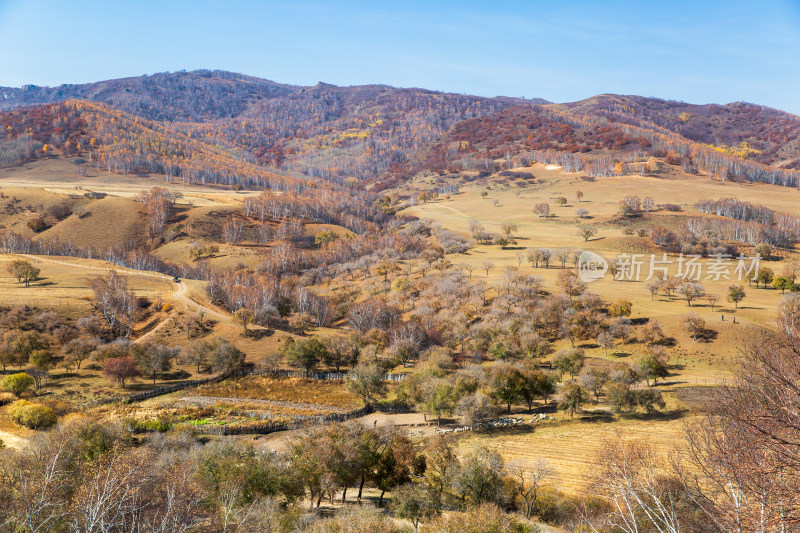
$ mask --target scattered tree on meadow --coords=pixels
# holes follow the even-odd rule
[[[637,215],[641,210],[641,202],[638,196],[632,195],[624,198],[620,203],[620,210],[623,216],[629,217]]]
[[[614,302],[609,306],[608,310],[609,316],[614,317],[619,317],[621,316],[630,317],[632,312],[632,308],[633,304],[629,300],[619,299]]]
[[[585,363],[585,352],[581,349],[572,348],[572,349],[561,350],[554,355],[553,363],[563,377],[563,374],[570,374],[570,379],[574,381],[575,376],[579,374]]]
[[[542,203],[536,204],[533,210],[537,217],[542,217],[546,218],[550,216],[550,207],[549,203],[544,202]]]
[[[213,370],[221,374],[228,374],[238,370],[244,365],[245,359],[245,354],[237,347],[232,343],[226,339],[219,337],[211,341],[211,350],[209,354],[209,362]]]
[[[17,278],[19,282],[24,283],[27,288],[32,281],[37,280],[40,274],[40,269],[33,266],[30,262],[22,260],[14,260],[8,264],[6,268],[11,275]]]
[[[575,412],[580,412],[587,399],[587,395],[585,389],[580,385],[571,382],[565,385],[561,392],[561,400],[558,406],[560,410],[569,412],[571,418],[574,417]]]
[[[728,292],[727,299],[729,302],[734,303],[737,309],[740,302],[744,299],[746,295],[745,291],[743,287],[739,285],[730,285],[728,288]]]
[[[578,234],[587,242],[595,235],[596,235],[598,231],[596,227],[592,226],[580,226]]]
[[[695,313],[690,313],[683,316],[681,320],[681,326],[687,333],[691,335],[693,340],[697,341],[698,337],[703,336],[707,328],[705,320]]]
[[[615,337],[611,332],[605,331],[599,334],[596,339],[598,345],[604,349],[604,355],[608,356],[608,348],[612,348],[615,344]]]
[[[647,290],[651,293],[651,301],[654,300],[655,295],[661,291],[662,284],[662,280],[658,279],[653,279],[648,281],[646,285]]]
[[[782,290],[781,291],[783,295],[787,289],[790,290],[794,289],[796,287],[794,283],[788,277],[778,276],[773,279],[772,284],[773,288]]]
[[[701,298],[705,295],[705,289],[703,285],[699,283],[687,281],[679,286],[677,290],[686,301],[688,306],[691,306],[692,301]]]
[[[198,373],[202,370],[201,369],[208,366],[210,361],[210,354],[213,349],[212,343],[203,339],[198,339],[193,342],[181,350],[180,361],[182,364],[195,366]]]
[[[115,357],[105,360],[102,372],[106,379],[116,382],[119,387],[124,388],[126,380],[130,379],[134,379],[140,375],[140,373],[133,358],[129,356],[123,357]]]
[[[785,263],[781,275],[789,279],[793,285],[800,274],[800,261],[796,260],[790,260]]]
[[[580,384],[587,390],[592,392],[595,396],[595,404],[599,403],[600,396],[604,388],[609,381],[611,377],[610,371],[606,368],[592,367],[585,370],[585,372],[580,375]]]
[[[141,343],[132,345],[130,350],[131,356],[135,362],[138,369],[142,372],[150,374],[155,385],[158,372],[159,373],[165,372],[171,368],[171,362],[180,352],[180,347],[169,347],[165,344],[161,343]]]
[[[657,382],[658,378],[666,378],[669,374],[668,363],[669,359],[669,355],[663,347],[658,346],[649,348],[646,353],[637,360],[634,365],[634,369],[641,378],[645,380],[649,387],[651,380],[654,386]]]
[[[234,318],[237,323],[243,328],[243,334],[246,338],[248,335],[248,326],[253,323],[255,319],[255,315],[252,310],[244,308],[239,308],[234,313]]]
[[[665,338],[662,324],[655,320],[651,320],[640,329],[640,338],[646,345],[650,346],[655,344]]]
[[[760,267],[757,274],[755,279],[756,283],[757,289],[760,282],[766,290],[768,284],[772,284],[774,277],[774,272],[772,269],[765,267]]]

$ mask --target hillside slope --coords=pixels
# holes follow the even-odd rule
[[[579,116],[586,115],[605,118],[614,123],[635,125],[647,128],[657,126],[678,134],[690,140],[709,145],[720,151],[773,166],[800,169],[800,117],[764,106],[741,102],[736,102],[723,105],[715,104],[698,105],[638,96],[603,94],[582,101],[551,106]]]
[[[117,79],[85,84],[67,84],[52,88],[29,85],[20,88],[0,87],[0,110],[9,110],[19,107],[54,103],[74,99],[87,100],[107,104],[116,108],[151,120],[190,121],[207,120],[237,116],[253,103],[259,100],[284,96],[294,91],[296,87],[235,73],[220,71],[199,70],[190,72],[161,73],[152,75]]]
[[[460,121],[489,115],[525,100],[510,98],[487,98],[417,89],[404,89],[381,85],[343,87],[322,83],[309,87],[297,87],[221,71],[195,71],[163,74],[54,88],[28,86],[18,89],[0,88],[0,110],[10,110],[0,117],[7,134],[0,156],[0,165],[33,158],[42,147],[31,143],[26,133],[32,127],[32,139],[61,148],[68,140],[74,150],[78,137],[89,140],[86,119],[73,111],[79,101],[85,102],[82,109],[91,108],[116,120],[122,120],[116,110],[124,113],[124,121],[136,123],[134,129],[112,137],[116,144],[141,145],[132,134],[142,125],[166,137],[171,145],[195,143],[192,152],[211,151],[223,158],[284,171],[297,175],[339,181],[349,178],[366,179],[386,171],[391,165],[402,162]],[[43,129],[42,120],[49,121],[53,135],[44,140],[38,133]],[[134,153],[150,156],[156,143],[148,142],[149,148],[133,147]],[[168,159],[175,150],[170,149],[167,154],[155,153],[160,162]]]
[[[495,166],[534,160],[562,165],[567,171],[582,172],[598,177],[643,171],[648,157],[662,158],[690,173],[707,172],[728,179],[796,186],[800,181],[794,169],[800,168],[800,118],[785,112],[745,103],[699,105],[635,96],[603,94],[578,102],[559,104],[503,97],[487,98],[419,89],[372,85],[344,87],[321,83],[311,87],[299,87],[223,71],[192,71],[48,88],[0,89],[0,109],[16,108],[0,114],[0,167],[44,157],[53,148],[68,156],[81,156],[115,174],[149,173],[190,182],[300,191],[310,187],[350,188],[354,182],[368,180],[380,190],[420,173],[466,170],[496,170]]]

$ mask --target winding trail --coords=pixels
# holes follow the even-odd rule
[[[12,448],[21,448],[27,443],[27,439],[4,431],[0,431],[0,439],[7,447]]]
[[[231,321],[230,316],[197,302],[186,295],[188,287],[184,282],[175,283],[172,277],[156,272],[135,270],[112,264],[108,266],[95,266],[53,259],[43,256],[28,254],[10,254],[38,261],[81,269],[105,272],[115,271],[128,276],[139,276],[159,279],[167,282],[174,286],[174,290],[171,294],[172,299],[183,302],[189,307],[201,311],[208,316],[212,316],[224,321]],[[162,320],[152,329],[134,341],[140,342],[154,335],[167,324],[169,320]]]

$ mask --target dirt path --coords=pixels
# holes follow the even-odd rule
[[[109,272],[113,270],[129,276],[137,276],[154,278],[169,282],[175,289],[171,295],[173,299],[185,303],[189,308],[193,308],[204,313],[208,316],[212,316],[223,321],[231,321],[230,316],[195,301],[186,295],[187,289],[187,285],[181,282],[175,283],[172,277],[156,272],[133,270],[116,265],[102,266],[94,266],[66,261],[52,259],[48,257],[29,254],[15,254],[32,260],[67,266],[80,269],[104,272]],[[138,338],[135,342],[139,342],[153,336],[164,327],[169,321],[163,320],[151,330],[144,335]]]
[[[11,448],[20,448],[24,446],[28,441],[24,438],[20,437],[4,431],[0,431],[0,440],[4,443],[6,447]]]
[[[435,206],[439,207],[452,211],[466,219],[472,218],[468,216],[464,213],[456,208],[450,206],[442,203],[432,203],[430,204],[424,204],[427,205]],[[476,217],[471,217],[474,218]]]

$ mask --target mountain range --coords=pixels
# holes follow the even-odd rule
[[[291,85],[224,71],[202,70],[159,74],[56,87],[0,87],[0,124],[6,132],[0,140],[0,164],[11,165],[47,154],[85,155],[112,171],[163,173],[171,177],[256,186],[307,186],[311,178],[337,187],[351,179],[385,188],[421,173],[488,169],[525,160],[556,162],[573,170],[601,176],[631,168],[644,157],[666,158],[687,172],[706,171],[740,179],[796,185],[800,162],[800,117],[763,106],[741,102],[699,105],[639,96],[603,94],[570,104],[505,97],[484,97],[381,85],[341,87],[320,82],[313,86]]]

